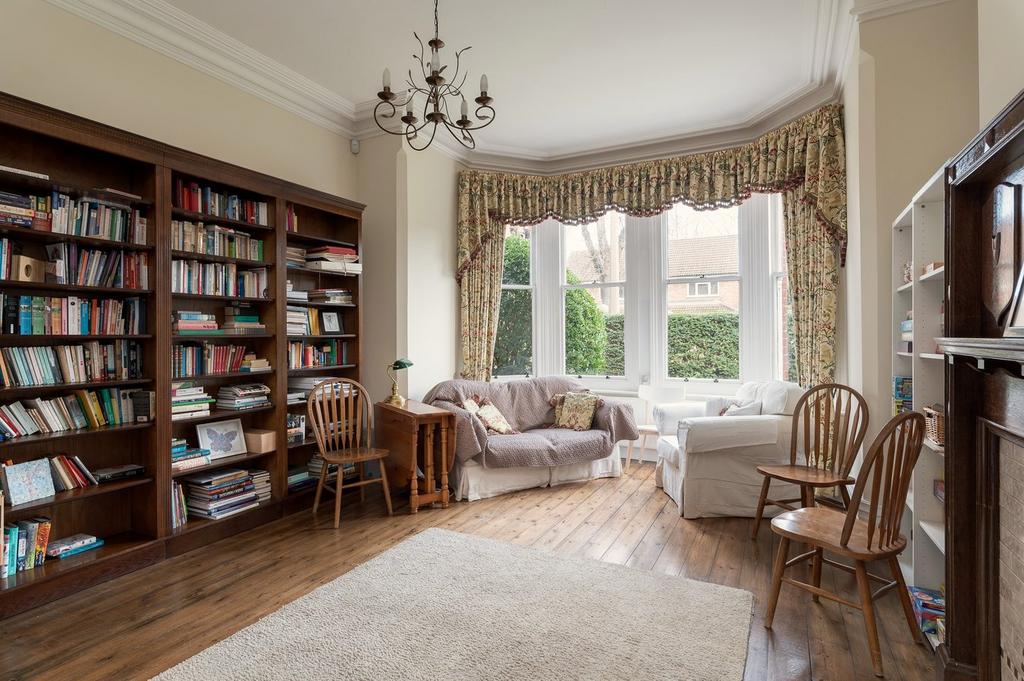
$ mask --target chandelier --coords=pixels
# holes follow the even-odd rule
[[[390,71],[385,67],[382,80],[382,91],[377,94],[380,100],[374,108],[374,119],[379,128],[389,134],[403,136],[414,150],[422,151],[431,145],[441,125],[461,144],[475,150],[476,143],[471,131],[482,129],[493,122],[495,112],[491,106],[492,98],[488,96],[486,74],[480,77],[480,95],[474,99],[477,106],[473,113],[475,120],[469,117],[469,106],[462,91],[468,73],[460,73],[460,56],[471,47],[456,51],[454,72],[446,75],[447,66],[440,63],[440,49],[445,46],[438,33],[438,0],[434,1],[434,37],[426,43],[430,49],[429,62],[425,58],[425,48],[418,34],[413,33],[420,46],[420,54],[412,56],[418,63],[424,85],[417,85],[410,68],[408,73],[407,88],[403,99],[391,90]],[[402,108],[406,112],[400,118],[402,125],[396,129],[387,127]],[[449,111],[449,100],[459,106],[460,117],[454,121]],[[419,134],[427,125],[432,125],[429,137],[424,144]],[[417,99],[422,100],[421,116],[417,116]]]

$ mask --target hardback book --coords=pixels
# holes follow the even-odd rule
[[[22,463],[4,466],[2,471],[4,490],[11,505],[18,505],[54,495],[55,493],[49,459],[43,458]]]
[[[94,477],[100,483],[108,482],[135,477],[142,475],[145,470],[143,466],[136,464],[124,464],[116,466],[98,469],[92,471]]]

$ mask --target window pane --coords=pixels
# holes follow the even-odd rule
[[[723,281],[717,283],[717,291],[713,294],[690,295],[690,284],[671,284],[666,287],[667,312],[667,362],[669,378],[712,378],[739,379],[739,281]]]
[[[530,227],[514,226],[506,226],[504,246],[504,265],[502,275],[502,284],[527,285],[531,284],[530,247]]]
[[[573,288],[565,290],[565,368],[568,375],[624,376],[625,372],[624,305],[624,286]]]
[[[565,225],[565,246],[566,284],[618,282],[626,281],[625,262],[625,216],[611,211],[596,222],[583,225]]]
[[[532,343],[532,291],[528,289],[502,289],[494,358],[493,374],[497,376],[508,375],[524,375],[532,373],[533,348]],[[509,254],[506,249],[506,261]]]
[[[738,207],[708,211],[697,211],[679,204],[663,214],[666,237],[667,278],[738,274]]]
[[[781,380],[797,382],[795,332],[793,311],[788,284],[788,276],[783,275],[777,278],[775,297],[777,327],[776,332],[776,360],[777,374]]]

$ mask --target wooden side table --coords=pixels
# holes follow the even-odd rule
[[[420,507],[439,502],[444,509],[449,505],[448,474],[454,462],[455,440],[455,415],[451,412],[409,399],[402,408],[382,402],[375,404],[376,447],[391,450],[385,462],[392,490],[409,488],[410,497],[410,513],[416,513]],[[417,468],[422,470],[424,478],[418,479]]]

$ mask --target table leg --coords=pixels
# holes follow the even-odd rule
[[[425,493],[432,498],[436,490],[436,485],[434,475],[434,431],[435,425],[431,423],[425,426],[424,456],[425,468],[425,478],[426,486]]]
[[[441,456],[441,498],[442,508],[447,508],[449,504],[448,463],[448,420],[446,419],[441,422],[441,438],[440,442]]]
[[[419,508],[418,499],[418,481],[417,470],[419,427],[417,427],[412,442],[409,483],[410,491],[410,514],[416,514]]]

